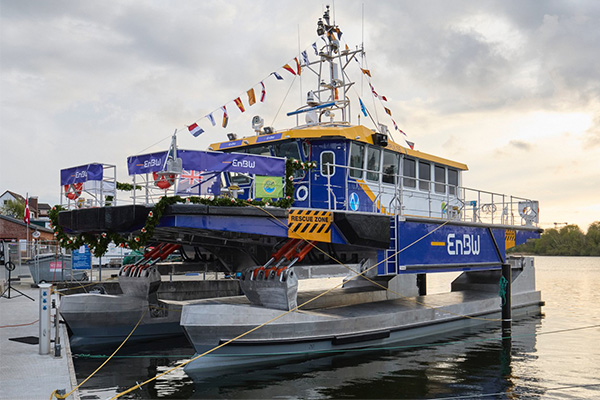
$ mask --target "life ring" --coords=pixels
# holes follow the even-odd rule
[[[81,194],[82,192],[83,187],[83,183],[79,182],[81,183],[75,183],[67,185],[64,185],[65,194],[68,199],[73,200],[77,199]]]
[[[301,185],[303,186],[299,186],[296,192],[296,199],[299,201],[303,201],[307,199],[309,194],[308,189],[305,185]]]
[[[175,183],[176,178],[175,174],[170,174],[155,172],[153,172],[153,174],[154,184],[158,187],[162,189],[167,189]]]

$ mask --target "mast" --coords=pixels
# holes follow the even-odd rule
[[[331,21],[329,5],[322,16],[317,23],[317,33],[321,39],[318,43],[326,43],[318,50],[319,60],[308,63],[305,67],[316,75],[317,82],[316,89],[310,90],[307,94],[306,104],[294,111],[287,114],[287,116],[306,113],[306,125],[350,125],[350,101],[348,96],[350,87],[356,82],[351,81],[345,71],[351,61],[358,61],[356,57],[363,54],[363,47],[352,50],[340,48],[340,40],[342,33],[338,26]]]

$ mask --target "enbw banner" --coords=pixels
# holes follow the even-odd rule
[[[103,164],[94,163],[61,170],[61,185],[69,185],[75,183],[79,183],[89,181],[101,181],[103,178]]]

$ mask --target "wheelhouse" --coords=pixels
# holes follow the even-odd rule
[[[468,168],[464,164],[409,149],[392,142],[381,142],[380,135],[362,126],[317,126],[249,137],[239,140],[211,144],[211,149],[229,152],[282,157],[296,159],[302,162],[316,162],[317,168],[308,171],[298,170],[293,174],[295,208],[305,208],[377,213],[392,215],[398,214],[442,218],[451,214],[460,202],[461,173]],[[253,198],[252,178],[246,175],[229,173],[224,180],[225,184],[239,186],[238,196],[242,198]]]

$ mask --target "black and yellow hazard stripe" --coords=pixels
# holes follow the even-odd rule
[[[329,211],[303,210],[290,210],[288,217],[288,237],[293,238],[300,238],[308,240],[314,240],[324,242],[331,242],[331,231],[332,213]]]

